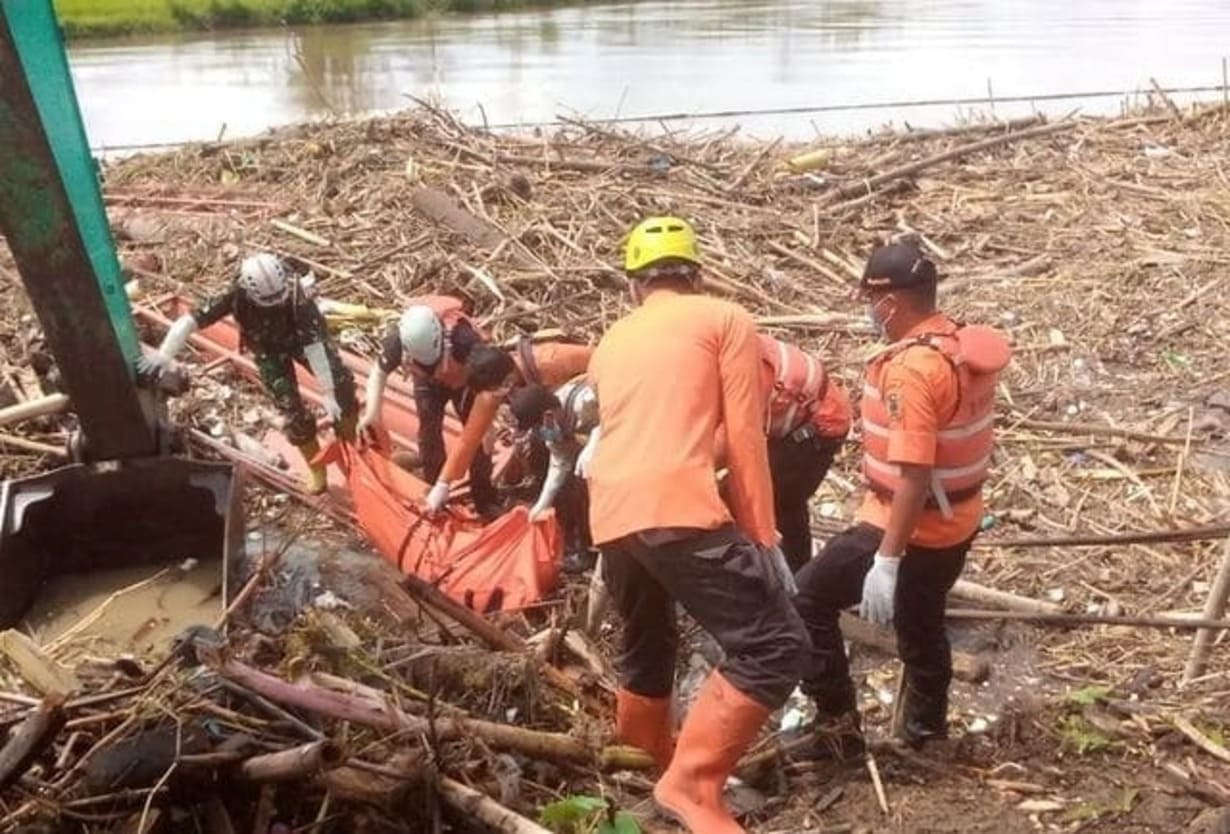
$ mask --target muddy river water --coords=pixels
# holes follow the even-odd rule
[[[72,47],[72,60],[92,142],[101,147],[257,133],[266,127],[325,116],[404,108],[413,96],[442,101],[470,121],[506,124],[546,122],[563,113],[595,118],[825,106],[992,96],[999,115],[1016,115],[1036,107],[1052,112],[1112,112],[1123,105],[1122,96],[1052,101],[1027,100],[1040,94],[1148,90],[1151,76],[1165,86],[1221,86],[1223,57],[1230,51],[1230,4],[1224,0],[658,0],[651,2],[597,4],[487,16],[85,42]],[[817,133],[845,133],[904,119],[919,125],[953,121],[960,108],[952,103],[922,108],[898,107],[719,117],[704,124],[739,122],[752,135],[806,138]]]

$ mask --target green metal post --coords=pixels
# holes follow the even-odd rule
[[[98,460],[152,455],[157,448],[151,411],[134,384],[134,363],[139,354],[139,346],[105,212],[95,164],[90,153],[69,72],[63,42],[50,0],[0,0],[0,225],[80,419],[91,456]]]

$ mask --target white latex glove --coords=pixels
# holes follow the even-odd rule
[[[590,470],[600,437],[600,425],[592,430],[586,443],[577,457],[573,473],[579,478],[588,479]]]
[[[900,557],[889,557],[876,552],[871,570],[865,576],[859,612],[860,616],[878,625],[887,626],[893,622],[895,592],[900,562]]]
[[[146,374],[156,379],[160,379],[162,375],[172,370],[175,365],[174,360],[160,352],[141,356],[137,361],[137,368],[141,373]]]
[[[448,500],[450,491],[450,483],[443,481],[438,481],[429,491],[425,500],[425,506],[428,513],[432,515],[438,514],[443,508]]]
[[[342,409],[335,396],[331,394],[324,397],[323,402],[323,406],[327,417],[332,423],[336,423],[340,421],[343,413]]]
[[[789,596],[797,595],[798,589],[794,576],[780,546],[775,545],[771,547],[762,547],[775,573]]]

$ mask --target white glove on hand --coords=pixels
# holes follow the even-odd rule
[[[761,547],[766,555],[774,572],[790,597],[797,596],[798,588],[793,574],[780,546]]]
[[[546,516],[547,512],[551,509],[550,505],[543,505],[535,504],[529,511],[528,517],[530,522],[536,522],[541,520]]]
[[[323,398],[323,406],[327,417],[332,423],[336,423],[341,420],[343,413],[340,405],[334,395],[329,395]]]
[[[887,626],[892,623],[894,612],[894,600],[901,557],[889,557],[876,552],[871,570],[865,576],[859,612],[861,617],[881,626]]]
[[[438,481],[429,491],[425,500],[425,506],[428,514],[433,515],[437,514],[441,511],[448,500],[450,491],[450,483],[443,481]]]
[[[574,468],[574,474],[579,478],[588,480],[591,466],[596,452],[600,434],[600,427],[596,427],[591,433],[585,445],[578,454]]]
[[[159,352],[141,356],[137,361],[136,366],[139,372],[146,374],[156,379],[160,379],[162,375],[172,370],[175,364],[173,359]]]

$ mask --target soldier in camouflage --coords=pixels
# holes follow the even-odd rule
[[[308,367],[321,387],[325,411],[339,436],[353,440],[358,413],[354,379],[340,357],[327,332],[324,317],[297,277],[290,275],[284,263],[275,255],[264,253],[245,258],[235,284],[229,290],[174,322],[157,353],[145,362],[147,368],[157,374],[172,366],[176,357],[193,333],[231,314],[239,325],[242,349],[251,350],[265,388],[283,419],[286,438],[298,447],[310,469],[307,491],[316,494],[327,488],[325,468],[312,462],[319,452],[316,417],[303,401],[296,381],[295,363]]]

